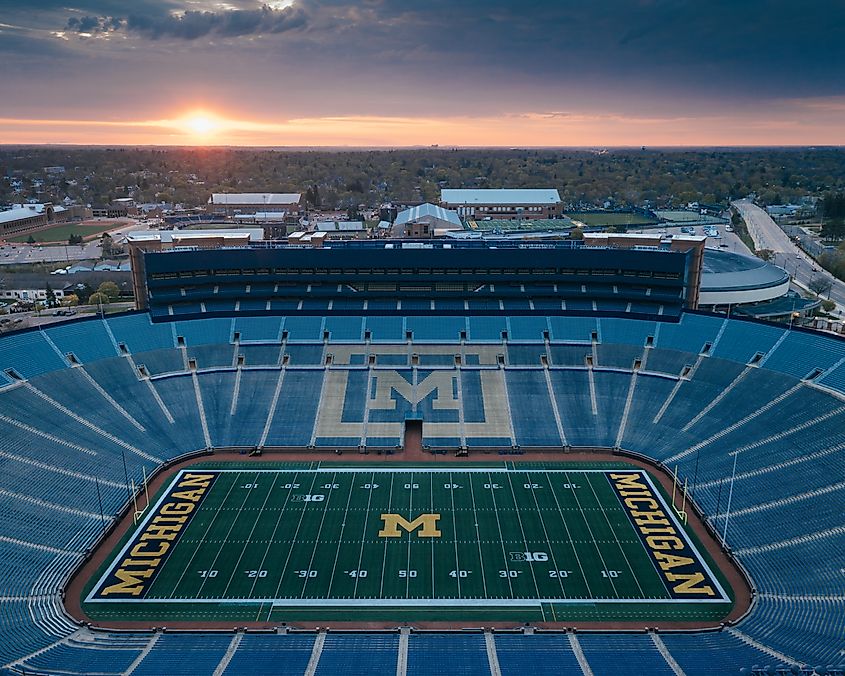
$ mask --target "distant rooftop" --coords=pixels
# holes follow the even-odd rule
[[[554,205],[561,202],[558,190],[554,189],[442,189],[441,194],[441,202],[448,204],[473,205]]]
[[[272,205],[287,205],[298,204],[301,199],[301,193],[213,193],[208,203],[216,205],[227,206]]]
[[[0,223],[4,223],[13,222],[21,219],[28,218],[42,214],[44,212],[45,204],[28,204],[26,205],[17,205],[11,209],[4,211],[0,211]],[[61,213],[67,211],[66,207],[60,206],[53,206],[54,213]]]
[[[328,232],[340,231],[349,232],[356,232],[365,230],[365,224],[361,221],[319,221],[315,223],[315,228],[317,231]]]
[[[133,231],[126,234],[128,242],[153,241],[159,241],[166,243],[185,241],[193,239],[202,239],[208,237],[218,237],[235,241],[240,241],[248,234],[250,242],[263,241],[264,232],[262,228],[239,228],[235,229],[183,230],[170,230]]]
[[[450,223],[458,229],[463,227],[457,212],[429,203],[424,204],[407,209],[399,213],[396,219],[395,224],[400,226],[426,216],[430,216]]]

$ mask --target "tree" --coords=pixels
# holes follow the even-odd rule
[[[109,296],[104,293],[96,292],[91,294],[88,300],[88,305],[102,305],[104,306],[109,304],[110,302]]]
[[[816,275],[810,280],[807,287],[818,296],[828,292],[832,286],[832,282],[828,279],[820,275]]]
[[[109,257],[113,255],[114,251],[114,245],[113,241],[111,237],[108,233],[104,233],[101,238],[101,242],[102,252],[103,257]]]
[[[28,243],[27,244],[31,245],[36,243],[36,241],[33,236],[33,235],[30,234],[26,241]]]
[[[66,294],[63,299],[63,304],[67,306],[73,307],[79,305],[79,299],[77,295],[73,294]]]
[[[111,281],[107,281],[100,284],[96,292],[99,294],[105,295],[110,301],[116,299],[120,294],[119,288],[116,283]]]
[[[583,240],[584,236],[583,229],[576,227],[570,231],[569,238],[573,240]]]
[[[58,304],[56,298],[55,294],[49,282],[47,282],[45,290],[46,298],[45,297],[46,306],[51,308],[56,306]]]
[[[756,252],[757,257],[765,261],[773,260],[774,256],[774,252],[770,249],[761,249]]]
[[[68,245],[82,245],[83,239],[81,235],[72,232],[68,239]]]

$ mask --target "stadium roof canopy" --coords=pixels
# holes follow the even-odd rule
[[[400,226],[427,217],[448,223],[459,229],[463,227],[457,212],[429,203],[424,204],[407,209],[399,213],[396,219],[395,224]]]
[[[283,205],[298,204],[301,199],[301,193],[213,193],[208,203],[211,204],[229,206],[241,206],[261,204],[270,205]]]
[[[560,203],[561,199],[557,189],[442,189],[441,194],[441,202],[449,204],[480,205],[554,205]]]
[[[755,257],[718,249],[706,249],[702,268],[700,305],[734,305],[742,303],[757,303],[782,297],[789,289],[790,279],[788,273],[781,268]]]

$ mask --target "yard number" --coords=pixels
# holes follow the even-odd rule
[[[467,578],[472,571],[464,570],[451,570],[449,576],[455,578]]]
[[[267,578],[267,570],[247,570],[245,572],[249,578]]]

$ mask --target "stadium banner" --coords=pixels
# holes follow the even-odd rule
[[[183,470],[175,477],[168,489],[155,505],[88,596],[88,601],[140,599],[144,598],[191,519],[210,490],[219,473],[213,471],[195,472]]]
[[[677,600],[728,600],[723,590],[682,527],[646,474],[641,471],[607,472],[607,477],[623,508],[671,597]]]

